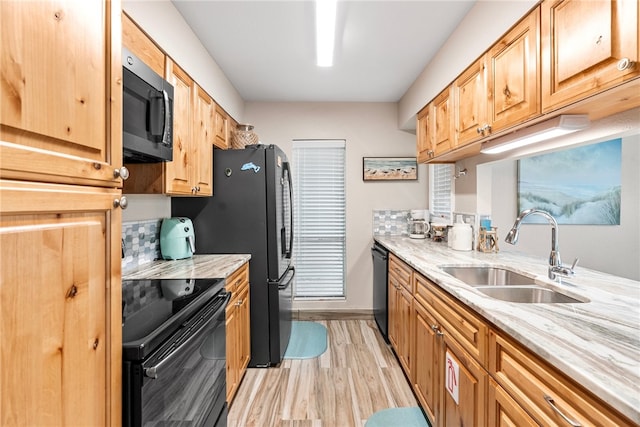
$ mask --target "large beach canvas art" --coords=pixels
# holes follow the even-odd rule
[[[621,138],[599,143],[532,157],[519,160],[518,169],[518,211],[531,208],[536,208],[548,211],[561,224],[620,225],[621,187]],[[525,222],[540,222],[539,218],[530,216]]]
[[[363,181],[396,180],[417,180],[417,159],[414,157],[363,157]]]

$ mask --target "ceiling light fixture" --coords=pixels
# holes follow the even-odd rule
[[[316,31],[317,65],[320,67],[331,67],[333,64],[333,56],[335,40],[336,10],[337,0],[316,0]]]
[[[585,129],[589,126],[589,120],[588,115],[561,115],[554,118],[511,133],[483,143],[481,149],[481,153],[490,154],[496,154],[522,147],[531,144],[545,140],[551,139],[577,131]]]

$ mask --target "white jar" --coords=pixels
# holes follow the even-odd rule
[[[472,228],[470,224],[462,223],[455,223],[451,229],[449,235],[449,239],[451,248],[455,250],[462,251],[471,251],[473,243],[472,234]]]

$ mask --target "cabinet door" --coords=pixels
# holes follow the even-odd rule
[[[455,97],[455,118],[456,146],[462,146],[489,134],[491,128],[487,116],[487,93],[486,60],[485,56],[483,56],[460,75],[453,84],[453,89]]]
[[[118,425],[121,421],[121,310],[119,245],[114,245],[121,233],[121,211],[113,208],[113,199],[120,197],[120,190],[114,189],[0,180],[0,198],[3,202],[0,217],[0,269],[1,285],[0,340],[2,350],[0,364],[0,425]]]
[[[222,149],[227,149],[229,146],[229,122],[227,113],[218,106],[216,104],[215,113],[215,145]]]
[[[413,319],[413,298],[412,294],[402,287],[398,292],[397,308],[398,312],[398,335],[397,333],[398,342],[397,355],[407,377],[411,380],[412,376],[411,364],[412,360],[411,349],[411,343]]]
[[[489,76],[489,122],[492,132],[496,132],[523,122],[540,114],[540,64],[538,60],[539,52],[540,11],[537,7],[526,18],[521,21],[490,49],[488,56]]]
[[[398,325],[399,321],[398,302],[398,294],[400,285],[397,283],[397,279],[391,274],[389,274],[388,281],[388,338],[393,348],[397,351],[398,347]]]
[[[488,427],[500,427],[529,426],[534,427],[538,425],[523,408],[518,405],[494,380],[490,378],[488,388]]]
[[[191,166],[194,162],[192,146],[192,99],[194,82],[182,69],[169,58],[167,58],[167,79],[174,87],[174,114],[173,137],[173,161],[165,164],[165,176],[167,194],[186,195],[192,195],[193,186],[191,180]]]
[[[430,120],[433,117],[430,113],[433,104],[429,104],[420,111],[417,116],[417,123],[416,127],[417,139],[417,156],[419,162],[427,162],[434,154],[432,150],[432,137],[433,135],[431,129],[433,125]]]
[[[448,426],[479,426],[486,425],[486,416],[487,374],[485,370],[448,335],[448,331],[444,329],[444,358],[441,366],[442,374],[444,379],[441,387],[442,393],[442,420],[441,425]],[[457,388],[457,402],[454,397]]]
[[[239,348],[238,360],[239,366],[239,381],[240,381],[250,360],[250,318],[249,287],[247,282],[239,296],[238,316],[239,320],[238,340]]]
[[[103,2],[0,1],[0,37],[2,41],[0,52],[0,68],[2,72],[2,85],[0,91],[0,178],[81,184],[111,187],[122,186],[122,180],[114,176],[115,169],[122,167],[121,118],[122,114],[120,8],[119,0]]]
[[[238,341],[239,329],[239,311],[236,305],[237,298],[233,298],[228,305],[226,312],[226,334],[227,338],[226,347],[226,392],[227,402],[231,403],[233,397],[238,387],[239,372],[238,355],[239,345]]]
[[[160,76],[165,76],[165,54],[134,22],[129,16],[124,13],[122,15],[122,44],[127,48]]]
[[[439,375],[441,371],[440,360],[441,346],[436,327],[437,323],[431,314],[420,304],[416,302],[414,305],[415,310],[414,327],[415,345],[413,367],[414,377],[414,390],[422,406],[433,425],[440,418],[439,401],[440,383]]]
[[[198,85],[194,85],[194,102],[193,113],[194,117],[192,141],[193,146],[192,163],[192,183],[195,188],[196,195],[208,196],[212,195],[212,180],[213,146],[215,139],[214,133],[215,109],[215,104],[212,98],[203,90]]]
[[[434,117],[434,121],[432,143],[432,148],[434,156],[438,156],[451,150],[455,145],[455,134],[454,121],[452,87],[448,87],[433,100],[433,109],[432,113]]]
[[[547,112],[621,83],[640,74],[640,67],[637,63],[639,59],[638,0],[595,0],[591,1],[569,0],[545,0],[541,6],[541,28],[542,98],[543,112]]]

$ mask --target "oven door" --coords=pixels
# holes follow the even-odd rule
[[[155,425],[185,425],[193,426],[226,424],[226,361],[225,308],[232,294],[222,292],[192,318],[143,363],[125,362],[123,415],[124,425],[136,426]]]

